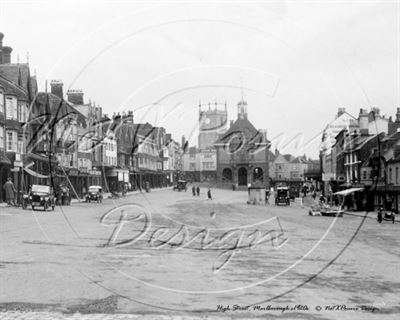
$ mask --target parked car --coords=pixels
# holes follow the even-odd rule
[[[55,203],[54,194],[52,187],[45,185],[32,185],[32,187],[29,198],[31,205],[32,210],[35,210],[36,207],[43,207],[43,210],[46,210],[51,207],[54,212]]]
[[[290,205],[289,188],[287,187],[278,187],[277,189],[277,193],[275,199],[275,205],[285,204],[286,205]]]
[[[187,181],[183,180],[178,180],[176,185],[173,187],[173,191],[177,190],[179,191],[183,190],[187,191]]]
[[[96,201],[99,203],[101,203],[103,198],[102,186],[90,186],[86,195],[86,202]]]

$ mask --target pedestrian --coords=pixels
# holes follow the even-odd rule
[[[196,188],[194,184],[192,187],[192,192],[193,196],[196,196]]]
[[[197,193],[197,196],[201,195],[200,194],[200,188],[198,185],[196,189]]]
[[[208,198],[210,200],[212,200],[212,197],[210,187],[207,192]]]
[[[3,186],[4,191],[5,189],[6,196],[6,200],[8,205],[12,205],[16,206],[15,201],[15,193],[17,192],[15,188],[11,178],[8,178],[6,183]]]
[[[383,212],[382,214],[383,209],[381,206],[378,211],[377,219],[378,223],[382,223],[383,217]]]
[[[315,189],[312,194],[312,198],[315,200],[317,195],[315,191]]]

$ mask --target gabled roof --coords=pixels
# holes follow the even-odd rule
[[[74,108],[66,101],[51,93],[39,92],[36,97],[34,103],[34,110],[32,110],[36,117],[46,116],[48,114],[57,117],[51,120],[56,120],[61,119],[69,115],[73,115],[77,117],[77,121],[84,127],[86,127],[86,119],[79,111]]]
[[[4,77],[0,75],[0,86],[2,86],[4,90],[4,93],[7,94],[12,95],[16,97],[20,100],[29,101],[28,94],[25,89],[15,83]]]
[[[261,146],[265,147],[270,145],[270,141],[266,139],[264,132],[257,130],[246,117],[238,118],[225,133],[221,134],[217,140],[214,144],[215,146],[220,145],[229,145],[234,148],[241,145],[244,143],[244,145],[240,148],[248,152],[257,149]]]
[[[248,119],[244,118],[238,118],[225,133],[223,133],[215,143],[216,144],[224,144],[228,143],[231,138],[236,134],[240,134],[245,136],[247,142],[251,140],[258,135],[259,132],[257,130],[251,123]]]
[[[22,87],[28,94],[31,101],[34,97],[37,91],[37,86],[36,77],[31,77],[30,74],[29,64],[23,64],[17,63],[19,64],[0,64],[0,75],[14,83]]]

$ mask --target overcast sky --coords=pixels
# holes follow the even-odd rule
[[[165,2],[146,1],[1,1],[0,31],[5,34],[3,44],[13,47],[13,62],[25,62],[28,51],[31,68],[35,70],[42,91],[46,80],[61,79],[66,88],[83,89],[86,101],[90,99],[100,105],[106,113],[134,110],[136,122],[148,122],[165,127],[178,142],[183,134],[190,139],[194,145],[197,141],[198,102],[228,102],[229,119],[236,119],[237,109],[236,104],[240,100],[242,86],[244,98],[249,104],[249,118],[256,128],[267,130],[269,140],[277,142],[281,151],[317,157],[321,131],[327,123],[333,120],[338,107],[345,107],[348,112],[357,117],[360,108],[378,107],[387,115],[394,115],[399,103],[399,78],[400,6],[398,1],[231,1]],[[296,137],[299,144],[292,143],[284,149],[285,144]]]

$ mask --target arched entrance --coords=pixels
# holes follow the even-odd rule
[[[241,167],[238,171],[238,185],[241,186],[246,185],[247,187],[247,169],[243,167]]]
[[[229,168],[224,168],[222,172],[222,181],[225,182],[231,182],[232,180],[232,170]]]
[[[253,171],[253,182],[258,182],[256,181],[263,183],[263,172],[262,168],[258,167],[256,167]]]

